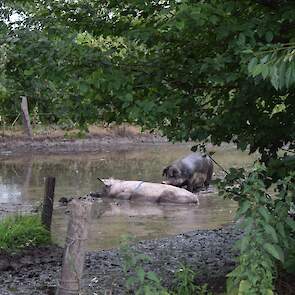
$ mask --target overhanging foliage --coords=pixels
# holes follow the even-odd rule
[[[272,70],[260,69],[262,76],[256,66],[253,79],[254,53],[263,50],[286,46],[294,41],[294,19],[292,12],[295,7],[292,1],[216,1],[158,1],[147,3],[140,1],[43,1],[23,1],[5,1],[1,11],[3,17],[16,12],[23,17],[15,24],[6,24],[2,32],[1,43],[8,47],[8,60],[6,64],[6,95],[1,98],[2,113],[11,114],[17,110],[20,95],[28,95],[31,108],[37,108],[40,113],[54,113],[54,115],[42,116],[43,120],[55,121],[67,117],[83,126],[97,121],[118,122],[126,121],[135,123],[149,129],[159,129],[172,140],[210,140],[214,143],[235,141],[242,150],[249,144],[251,153],[259,149],[265,159],[276,154],[279,148],[289,143],[294,144],[294,128],[295,114],[293,84],[295,80],[293,57],[285,72],[288,79],[275,81],[275,88],[264,79],[271,75]],[[91,37],[81,42],[81,35],[85,31]]]

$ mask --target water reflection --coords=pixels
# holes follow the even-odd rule
[[[0,182],[1,202],[2,203],[20,203],[22,198],[21,197],[21,193],[20,189],[17,185],[11,184],[12,185],[2,184]]]
[[[43,199],[44,177],[51,175],[56,177],[56,200],[63,196],[80,196],[99,189],[100,184],[96,177],[105,178],[112,177],[122,179],[151,181],[156,182],[161,181],[162,169],[172,161],[190,152],[190,145],[173,145],[163,145],[147,146],[118,152],[86,153],[73,155],[43,156],[38,155],[15,159],[8,159],[0,161],[0,203],[20,204],[34,204],[39,202]],[[190,205],[168,205],[138,204],[130,202],[103,202],[104,213],[100,218],[96,216],[93,220],[90,231],[89,249],[95,249],[108,248],[117,245],[121,235],[129,233],[134,235],[141,239],[158,237],[195,229],[215,228],[232,220],[236,205],[230,201],[225,201],[215,194],[201,197],[200,206]],[[231,167],[246,167],[254,161],[245,153],[238,152],[232,147],[217,148],[213,158],[227,169]],[[65,234],[67,217],[64,213],[64,209],[58,207],[57,201],[52,226],[54,236],[58,243],[63,243]],[[215,166],[216,175],[222,174],[221,170]]]

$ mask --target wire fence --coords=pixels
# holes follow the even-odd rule
[[[15,112],[8,114],[0,113],[0,136],[4,137],[5,136],[10,135],[12,132],[17,131],[22,131],[22,129],[25,134],[25,129],[26,127],[23,118],[22,112],[20,110],[19,112]],[[34,129],[47,124],[53,124],[57,122],[58,122],[58,118],[56,114],[52,112],[42,112],[38,113],[34,112],[29,114],[29,118],[30,122],[31,125]],[[67,125],[71,126],[75,125],[69,120],[68,124]],[[67,123],[63,122],[60,124],[62,128]]]
[[[59,114],[52,112],[34,112],[34,111],[29,114],[30,122],[31,127],[34,132],[33,137],[40,134],[47,135],[51,132],[59,131],[63,132],[68,135],[68,132],[75,132],[80,133],[76,136],[81,136],[85,130],[81,128],[78,122],[76,122],[69,117],[64,114]],[[17,134],[18,136],[21,134],[26,135],[26,125],[23,119],[23,115],[21,111],[8,114],[0,113],[0,138],[5,137],[12,136]],[[131,126],[129,130],[126,124],[109,124],[102,120],[98,120],[98,121],[89,125],[88,127],[93,125],[96,129],[92,132],[98,132],[102,129],[109,131],[118,136],[127,136],[131,135],[135,132]]]
[[[0,111],[0,136],[8,135],[16,130],[16,126],[21,128],[28,137],[32,138],[33,136],[32,127],[43,125],[46,123],[53,124],[59,121],[63,121],[64,127],[74,127],[74,123],[68,119],[62,119],[62,116],[52,112],[40,112],[35,106],[29,113],[28,101],[26,96],[21,96],[20,110],[17,110],[17,105],[15,111],[10,112],[6,113]]]
[[[17,122],[21,121],[20,116],[21,116],[20,113],[10,114],[1,114],[0,112],[0,134],[1,136],[5,136],[8,131],[9,130],[10,130],[18,124],[20,124]]]

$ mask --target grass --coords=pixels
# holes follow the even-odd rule
[[[119,125],[113,124],[108,125],[100,124],[88,125],[88,134],[82,131],[74,124],[59,124],[61,125],[53,124],[35,124],[32,121],[32,127],[35,140],[54,139],[66,138],[69,139],[76,139],[80,137],[87,138],[110,136],[121,137],[134,137],[142,135],[141,129],[137,126],[126,124]],[[21,124],[17,124],[12,126],[11,124],[4,125],[0,117],[0,138],[2,137],[6,139],[26,139],[23,128]],[[147,131],[145,134],[149,134]]]
[[[28,247],[43,245],[47,245],[51,243],[50,233],[44,227],[41,223],[40,217],[36,215],[18,215],[14,216],[9,216],[0,221],[0,250],[8,252],[12,252],[18,250]]]

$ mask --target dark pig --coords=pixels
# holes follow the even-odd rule
[[[174,162],[163,170],[163,175],[167,179],[162,183],[184,188],[185,188],[193,193],[203,187],[207,189],[212,178],[213,170],[213,163],[210,157],[196,153],[193,153],[181,159]]]

